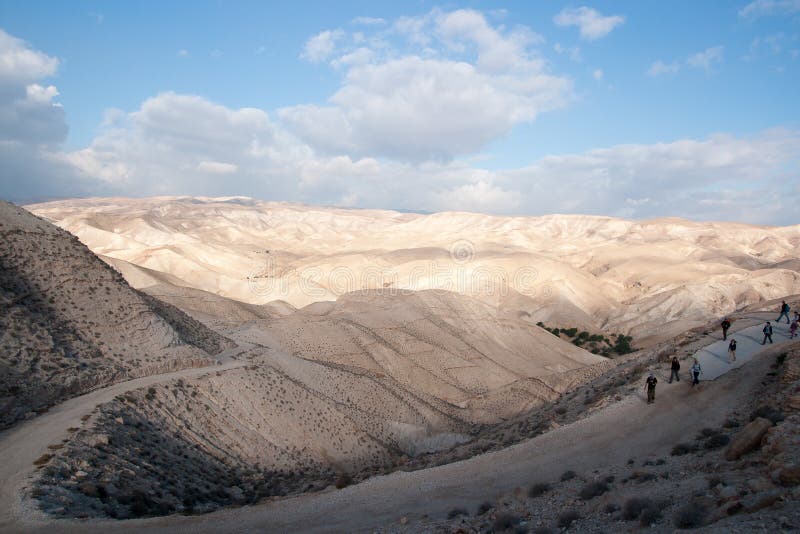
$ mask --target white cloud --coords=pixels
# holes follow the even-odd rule
[[[800,0],[755,0],[747,5],[738,12],[740,18],[757,18],[763,16],[786,14],[792,14],[800,12]]]
[[[651,76],[659,76],[665,74],[676,74],[680,70],[680,66],[676,63],[671,63],[667,64],[660,60],[656,60],[650,67],[647,72]]]
[[[215,48],[210,52],[210,56],[214,59],[218,59],[222,57],[224,55],[222,50]]]
[[[42,78],[54,75],[58,67],[59,62],[57,58],[51,57],[41,52],[31,49],[27,43],[12,36],[0,29],[0,84],[22,84],[29,83]]]
[[[305,45],[304,50],[301,55],[301,58],[313,63],[315,63],[327,60],[333,53],[335,47],[336,41],[342,38],[345,34],[340,30],[327,30],[319,33],[308,40]]]
[[[375,54],[370,48],[361,47],[349,53],[347,53],[333,60],[330,64],[336,68],[345,67],[367,64],[374,58]]]
[[[625,17],[620,15],[608,16],[604,16],[594,9],[586,7],[581,7],[577,8],[565,8],[554,17],[554,23],[559,26],[579,26],[581,37],[587,40],[595,40],[603,37],[607,35],[615,28],[624,23]]]
[[[687,65],[697,68],[701,68],[707,71],[710,70],[713,65],[722,61],[724,46],[716,46],[714,47],[710,47],[703,51],[689,56],[686,61]]]
[[[595,69],[593,72],[593,76],[595,80],[601,81],[604,77],[604,73],[602,69]]]
[[[384,25],[386,24],[386,20],[382,18],[369,17],[365,16],[360,16],[353,19],[352,23],[356,25],[364,25],[369,26]]]
[[[346,154],[353,157],[386,157],[409,161],[444,160],[476,151],[495,139],[506,134],[517,124],[534,120],[538,114],[565,105],[572,95],[572,81],[548,73],[544,62],[532,47],[542,39],[527,28],[509,30],[490,25],[481,13],[471,10],[444,12],[435,10],[421,17],[405,17],[395,22],[387,32],[366,36],[361,41],[375,44],[343,49],[327,48],[324,57],[335,56],[331,63],[334,67],[345,68],[342,87],[329,98],[328,106],[300,105],[280,110],[279,117],[293,132],[317,150],[327,154]],[[405,41],[391,46],[385,39],[390,36]]]
[[[190,55],[187,49],[181,49],[177,52],[177,56],[182,57],[187,57]]]

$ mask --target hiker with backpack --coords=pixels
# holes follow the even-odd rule
[[[673,356],[671,364],[671,371],[670,378],[668,383],[672,383],[674,377],[675,381],[680,381],[679,372],[680,368],[680,364],[677,357]]]
[[[780,322],[780,319],[785,316],[786,320],[786,323],[789,324],[790,322],[789,315],[790,307],[786,302],[785,299],[782,303],[780,310],[780,314],[778,318],[776,319],[776,323]]]
[[[658,381],[653,372],[651,371],[645,383],[645,387],[647,391],[647,403],[650,404],[654,402],[655,396],[655,391],[656,385]]]
[[[764,335],[764,338],[761,345],[765,345],[768,339],[771,345],[773,343],[772,336],[773,332],[773,328],[768,320],[762,331]]]
[[[736,359],[736,354],[737,343],[735,339],[732,339],[729,344],[728,348],[729,362],[734,362]]]
[[[722,330],[723,336],[723,340],[727,340],[727,332],[731,325],[731,323],[727,317],[726,316],[721,323]]]
[[[697,359],[694,359],[694,362],[691,368],[692,381],[691,386],[693,387],[699,383],[699,377],[702,372],[702,369]]]

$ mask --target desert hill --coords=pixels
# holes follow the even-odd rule
[[[169,276],[169,283],[199,289],[252,304],[262,304],[280,300],[298,308],[362,289],[426,290],[445,289],[482,299],[513,315],[558,326],[631,333],[637,338],[654,326],[674,334],[747,305],[800,292],[800,274],[797,269],[800,240],[800,227],[763,227],[740,224],[663,219],[637,222],[608,217],[565,215],[534,217],[501,217],[455,212],[426,215],[387,211],[328,208],[234,198],[165,197],[142,199],[96,199],[72,200],[33,205],[27,208],[77,235],[94,252]],[[132,285],[146,288],[154,280],[130,277]]]
[[[68,397],[127,378],[208,363],[211,356],[231,343],[172,306],[132,289],[119,274],[101,261],[72,235],[12,204],[0,201],[0,348],[0,428],[9,426],[34,410],[41,410]]]
[[[69,513],[123,517],[164,514],[174,511],[208,511],[223,505],[255,502],[262,498],[314,490],[396,468],[415,458],[470,441],[479,430],[542,405],[608,371],[616,362],[590,353],[523,321],[501,317],[498,309],[458,293],[430,291],[394,296],[372,292],[345,294],[335,302],[319,302],[294,311],[251,308],[254,317],[215,322],[213,313],[246,312],[246,304],[228,302],[222,297],[160,284],[153,287],[168,301],[188,304],[196,315],[217,326],[248,350],[248,366],[130,392],[103,406],[92,427],[79,432],[44,471],[42,508],[57,515],[65,513],[64,501],[70,502]],[[100,486],[105,496],[101,507],[93,496]],[[77,488],[67,483],[72,479],[83,481]]]

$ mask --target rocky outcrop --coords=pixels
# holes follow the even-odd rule
[[[759,417],[750,423],[732,439],[725,452],[725,459],[731,461],[737,460],[742,456],[758,448],[767,432],[772,426],[772,422],[767,419]]]

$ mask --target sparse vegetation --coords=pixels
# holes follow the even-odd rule
[[[582,347],[595,354],[599,354],[608,357],[627,354],[634,351],[631,345],[633,338],[622,334],[610,334],[610,336],[606,336],[602,334],[592,334],[586,331],[579,331],[577,327],[563,328],[551,328],[540,321],[536,325],[559,337],[564,337],[577,346]]]
[[[496,532],[504,532],[509,530],[517,526],[520,522],[521,518],[515,515],[508,513],[499,513],[496,517],[493,523],[493,527]]]
[[[674,520],[675,526],[682,529],[691,529],[700,527],[704,525],[709,512],[707,507],[696,498],[682,507],[675,513]]]
[[[546,483],[536,483],[531,485],[528,491],[528,496],[532,498],[538,497],[551,490],[550,484]]]
[[[557,524],[558,528],[562,529],[566,529],[570,527],[574,522],[580,519],[580,514],[575,510],[567,510],[558,516]]]
[[[581,490],[579,494],[580,498],[584,500],[589,500],[599,496],[605,493],[610,489],[608,485],[603,481],[594,481],[586,484]]]
[[[568,470],[564,472],[563,472],[560,478],[561,481],[564,482],[575,478],[576,477],[576,473],[572,470]]]

